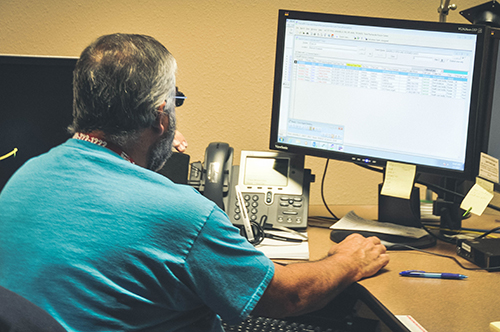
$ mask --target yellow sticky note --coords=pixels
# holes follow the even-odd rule
[[[382,187],[381,194],[383,195],[402,198],[409,199],[413,188],[416,169],[415,165],[404,164],[392,162],[387,162],[386,166],[384,182]]]
[[[470,190],[462,202],[460,206],[462,209],[467,210],[471,209],[470,212],[480,216],[484,211],[495,194],[489,192],[478,184],[476,183]]]

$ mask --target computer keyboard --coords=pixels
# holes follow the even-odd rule
[[[250,316],[242,322],[236,325],[229,325],[223,321],[223,327],[226,332],[234,331],[243,332],[264,332],[268,331],[277,332],[286,332],[290,331],[299,332],[411,332],[399,320],[366,289],[358,283],[354,283],[345,290],[323,308],[319,310],[304,315],[282,319],[276,319],[264,317]]]
[[[236,331],[239,332],[295,332],[343,332],[343,330],[335,329],[330,327],[320,326],[306,322],[302,322],[293,320],[277,319],[262,317],[254,317],[250,316],[238,325],[229,325],[223,322],[223,327],[226,332]]]

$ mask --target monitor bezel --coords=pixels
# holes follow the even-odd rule
[[[478,140],[480,143],[478,155],[476,162],[477,173],[479,173],[481,165],[481,152],[485,153],[497,159],[499,156],[490,155],[490,136],[493,107],[493,103],[495,94],[495,84],[497,80],[500,82],[500,77],[497,77],[498,66],[500,65],[500,27],[494,27],[488,26],[486,29],[486,40],[484,49],[483,72],[483,77],[481,89],[478,126]],[[500,192],[500,183],[494,183],[494,189],[496,192]]]
[[[481,140],[481,152],[488,153],[489,144],[490,126],[491,121],[495,86],[495,81],[498,79],[496,74],[499,63],[500,48],[500,28],[487,27],[487,33],[488,39],[485,47],[484,74],[483,87],[481,93],[481,120],[479,121],[479,125],[484,125],[483,131],[477,131]]]
[[[404,20],[320,13],[286,10],[280,10],[278,20],[273,95],[269,149],[298,154],[314,156],[366,165],[363,160],[369,159],[372,166],[385,167],[387,161],[399,162],[401,161],[326,150],[316,149],[288,144],[278,141],[278,131],[279,119],[284,46],[284,37],[287,19],[297,19],[363,25],[372,25],[380,27],[399,28],[421,30],[451,32],[478,35],[476,49],[470,104],[470,109],[464,170],[450,169],[417,164],[417,172],[436,174],[452,178],[472,180],[477,174],[476,160],[480,144],[476,138],[479,96],[479,87],[481,75],[485,34],[485,27],[477,25]]]

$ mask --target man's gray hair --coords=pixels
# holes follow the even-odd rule
[[[141,129],[147,128],[153,124],[158,114],[158,109],[164,101],[168,102],[164,109],[167,114],[175,110],[175,73],[177,66],[175,60],[169,51],[155,39],[148,36],[132,34],[112,34],[100,37],[96,40],[83,51],[75,67],[73,81],[74,100],[73,105],[73,123],[69,127],[70,132],[81,132],[88,133],[95,130],[102,130],[108,140],[123,144],[136,138]]]

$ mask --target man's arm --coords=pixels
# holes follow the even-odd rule
[[[349,285],[365,277],[372,276],[389,262],[389,258],[384,247],[376,237],[365,238],[358,234],[353,234],[340,243],[332,246],[326,258],[316,262],[298,263],[285,266],[275,264],[275,275],[252,313],[257,316],[283,317],[302,314],[322,308]]]

